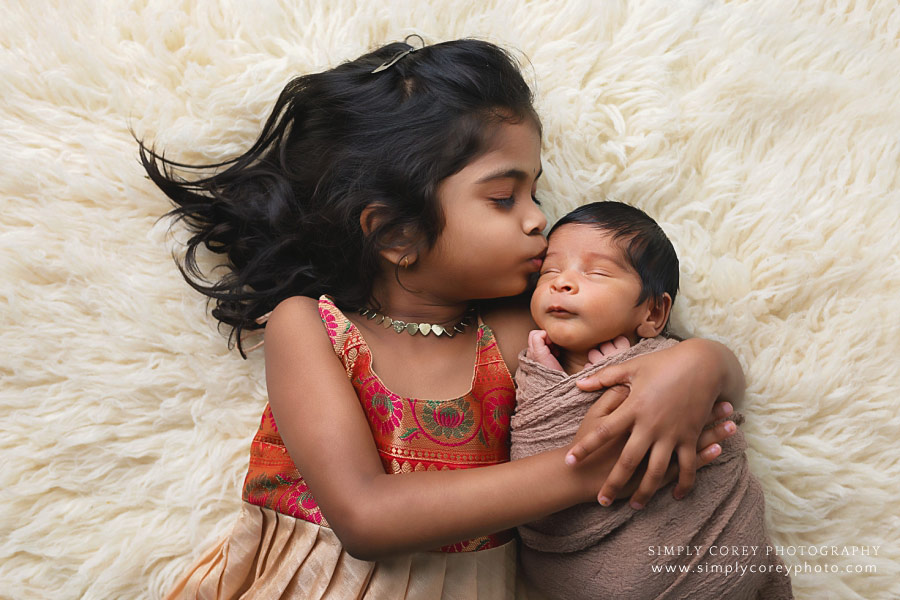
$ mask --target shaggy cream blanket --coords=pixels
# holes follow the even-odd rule
[[[142,174],[129,128],[181,160],[213,162],[248,147],[281,87],[294,75],[327,67],[415,31],[431,42],[474,35],[522,51],[544,124],[544,169],[538,192],[551,219],[582,203],[609,197],[635,204],[656,217],[672,239],[682,260],[682,289],[674,314],[675,332],[720,340],[734,350],[744,366],[749,388],[743,407],[750,465],[766,492],[768,531],[791,567],[797,598],[900,598],[897,513],[900,325],[900,7],[892,0],[776,0],[491,1],[176,1],[11,0],[0,11],[0,404],[0,596],[11,598],[155,598],[236,518],[250,440],[265,401],[262,355],[229,352],[201,298],[182,281],[169,255],[180,248],[156,220],[169,206]]]

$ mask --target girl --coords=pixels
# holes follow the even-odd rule
[[[177,168],[198,168],[165,160],[141,144],[141,161],[152,179],[178,206],[171,212],[193,232],[181,272],[190,285],[217,301],[212,315],[231,328],[243,357],[242,331],[264,327],[268,405],[252,445],[242,513],[233,531],[177,584],[172,597],[445,597],[506,596],[515,586],[515,552],[509,528],[581,502],[629,495],[640,505],[678,472],[677,496],[691,489],[695,468],[714,459],[728,433],[723,426],[700,430],[732,409],[715,398],[736,399],[743,391],[743,375],[734,356],[717,343],[694,339],[581,382],[585,390],[624,384],[600,399],[584,419],[573,446],[508,463],[508,426],[515,395],[510,374],[533,326],[526,303],[500,299],[521,295],[543,260],[545,220],[534,196],[540,172],[540,125],[527,84],[509,55],[486,41],[460,40],[418,48],[396,42],[325,72],[299,77],[286,85],[254,146],[220,171],[188,182],[174,173]],[[200,244],[226,257],[227,274],[216,282],[204,281],[194,257]],[[647,468],[630,480],[649,449]]]

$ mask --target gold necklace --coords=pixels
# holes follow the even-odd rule
[[[463,333],[466,327],[472,325],[475,320],[475,307],[470,307],[464,314],[461,320],[451,327],[438,324],[407,322],[389,317],[369,308],[360,308],[357,312],[370,320],[378,319],[374,324],[379,324],[386,328],[391,328],[397,333],[403,333],[404,331],[413,336],[418,333],[425,337],[432,332],[436,337],[443,335],[450,338],[454,337],[457,333]]]

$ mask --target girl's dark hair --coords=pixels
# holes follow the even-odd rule
[[[340,307],[361,307],[370,302],[380,251],[401,241],[432,247],[445,224],[436,193],[439,183],[487,150],[499,123],[529,120],[541,128],[532,104],[532,94],[512,56],[489,42],[466,39],[426,46],[409,53],[380,73],[371,72],[412,47],[405,43],[392,43],[332,69],[295,78],[282,91],[256,142],[242,155],[218,165],[188,165],[165,159],[139,140],[140,159],[151,180],[177,205],[163,217],[184,222],[191,234],[183,262],[175,262],[189,285],[217,302],[212,314],[222,324],[230,325],[229,348],[235,336],[242,357],[241,331],[261,328],[254,320],[272,309],[282,300],[295,294],[314,297],[329,293]],[[199,245],[225,257],[225,274],[213,282],[205,278],[195,260]],[[371,230],[364,234],[359,219],[365,207],[372,207]],[[188,180],[176,175],[176,170],[217,171]]]
[[[621,242],[624,255],[640,277],[642,287],[637,306],[649,298],[658,303],[664,293],[668,293],[674,303],[679,284],[679,261],[673,246],[659,225],[643,211],[623,203],[612,201],[602,201],[584,205],[570,212],[555,223],[548,234],[548,238],[560,227],[567,224],[580,224],[589,225],[612,235],[614,240]]]

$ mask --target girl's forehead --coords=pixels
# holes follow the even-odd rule
[[[537,128],[529,120],[518,123],[501,123],[490,137],[486,151],[465,166],[479,182],[492,178],[507,177],[525,177],[536,178],[541,172],[541,141]]]

